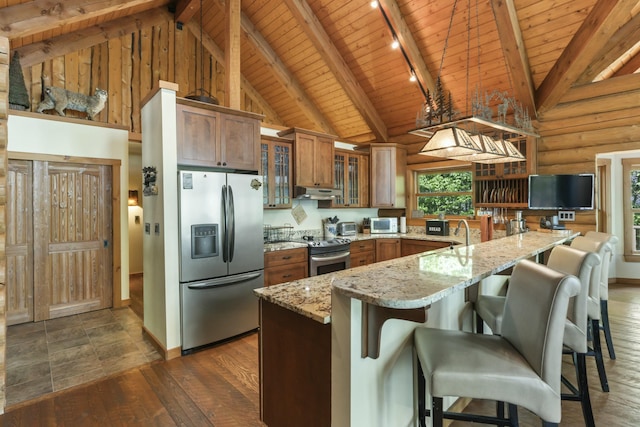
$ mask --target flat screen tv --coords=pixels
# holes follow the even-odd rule
[[[584,210],[593,209],[594,205],[594,174],[586,174],[560,175],[529,175],[529,190],[528,205],[529,209],[554,210],[562,209],[575,210]]]

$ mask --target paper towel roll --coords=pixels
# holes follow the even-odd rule
[[[400,233],[405,233],[407,232],[406,217],[400,217]]]

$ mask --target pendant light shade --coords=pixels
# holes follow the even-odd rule
[[[419,154],[422,154],[439,157],[450,157],[469,156],[482,153],[483,150],[479,142],[473,139],[469,133],[462,129],[455,127],[451,127],[437,130],[421,150]]]

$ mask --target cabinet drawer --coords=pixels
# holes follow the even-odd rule
[[[375,253],[372,251],[363,252],[355,253],[352,252],[350,258],[351,268],[372,264],[375,262]]]
[[[355,241],[350,244],[350,252],[353,254],[357,254],[361,252],[372,251],[376,250],[375,249],[375,240],[372,239],[370,240]]]
[[[300,248],[298,249],[290,249],[286,250],[269,252],[265,253],[264,258],[264,263],[265,269],[273,266],[288,265],[294,263],[302,262],[307,263],[307,248]]]
[[[302,263],[289,264],[266,268],[264,274],[265,286],[269,286],[290,281],[301,279],[308,277],[308,267],[306,261]]]

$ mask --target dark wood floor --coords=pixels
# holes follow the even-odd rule
[[[41,399],[7,408],[7,413],[0,417],[1,426],[179,426],[251,427],[264,425],[259,421],[258,353],[257,334],[251,335],[187,356],[169,361],[156,362],[82,386],[51,394]],[[605,394],[600,390],[593,360],[588,360],[590,388],[597,426],[606,427],[635,427],[640,425],[640,287],[616,286],[610,290],[610,313],[618,359],[613,361],[605,357],[611,392]],[[563,419],[561,426],[583,426],[579,403],[563,401]],[[521,427],[540,426],[539,420],[524,410],[520,410]],[[469,409],[487,411],[493,409],[493,403],[473,401]],[[568,362],[566,371],[573,372]]]

